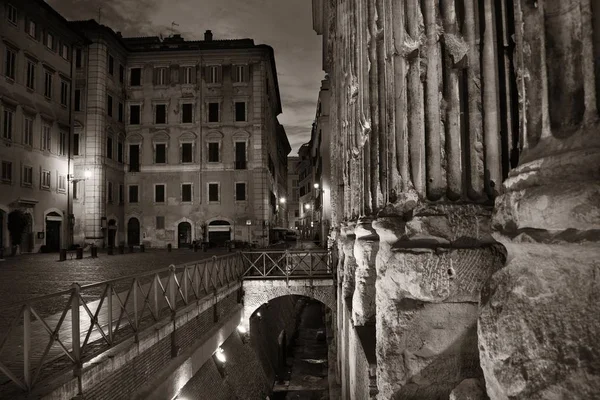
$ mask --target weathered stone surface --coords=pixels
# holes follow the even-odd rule
[[[376,322],[377,348],[377,379],[380,399],[414,399],[447,398],[452,390],[464,379],[481,377],[482,373],[479,367],[476,330],[477,310],[480,289],[487,278],[504,264],[504,254],[492,246],[456,249],[445,245],[434,245],[430,242],[405,240],[402,231],[406,224],[403,219],[387,217],[379,219],[373,223],[380,238],[380,245],[376,260],[377,272],[376,292],[377,306]],[[474,239],[474,243],[483,244]]]
[[[344,298],[352,298],[355,287],[355,280],[356,260],[354,256],[354,243],[355,239],[354,232],[355,225],[352,223],[348,223],[341,226],[341,234],[339,240],[339,245],[344,254],[343,270],[339,275],[342,279],[342,293]]]
[[[487,392],[492,400],[515,399],[593,399],[600,393],[600,250],[598,244],[578,245],[552,245],[520,243],[507,245],[509,259],[507,265],[490,279],[482,292],[480,315],[478,325],[481,363],[485,376]]]
[[[352,301],[352,311],[354,326],[364,325],[372,319],[375,315],[376,310],[375,297],[375,283],[377,276],[375,262],[377,252],[379,247],[377,235],[371,225],[373,219],[361,219],[357,224],[355,230],[356,239],[354,245],[354,255],[356,260],[355,281],[355,289]]]
[[[488,398],[479,379],[464,379],[450,394],[449,400],[487,400]]]

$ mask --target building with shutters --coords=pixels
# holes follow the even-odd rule
[[[281,107],[273,49],[265,45],[255,45],[252,39],[230,40],[213,40],[212,33],[207,31],[203,40],[187,41],[178,35],[163,39],[157,37],[125,38],[92,20],[72,23],[93,42],[76,53],[75,124],[73,153],[75,176],[91,176],[74,183],[75,242],[108,246],[123,243],[134,245],[186,247],[194,241],[209,241],[218,245],[232,239],[267,245],[270,229],[286,221],[279,205],[279,199],[287,195],[287,155],[291,149],[284,130],[277,120]]]
[[[33,252],[58,249],[71,244],[70,189],[68,178],[70,161],[68,152],[70,135],[72,127],[71,110],[73,50],[76,46],[85,46],[86,38],[72,28],[68,22],[44,2],[31,0],[8,1],[0,0],[0,139],[1,178],[0,183],[0,248],[4,248],[5,255],[16,241],[11,240],[8,227],[9,216],[22,212],[26,221],[25,231],[20,238],[20,252]]]

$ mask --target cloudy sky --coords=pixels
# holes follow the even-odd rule
[[[285,126],[292,149],[291,155],[296,155],[299,146],[310,139],[310,130],[315,114],[320,81],[324,75],[321,69],[321,40],[312,29],[311,0],[47,0],[55,9],[69,20],[98,19],[100,6],[101,22],[126,36],[169,35],[172,21],[177,23],[176,32],[180,33],[187,39],[202,39],[205,30],[211,29],[215,39],[253,38],[257,44],[263,43],[271,45],[275,51],[283,110],[278,120]]]

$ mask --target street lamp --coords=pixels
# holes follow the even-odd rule
[[[319,188],[319,183],[314,183],[314,188],[318,190]]]
[[[285,204],[286,203],[286,199],[285,197],[281,197],[279,201],[280,201],[281,204]]]

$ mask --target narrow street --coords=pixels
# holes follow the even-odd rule
[[[328,381],[327,344],[322,303],[315,301],[309,301],[303,310],[298,328],[298,333],[290,356],[287,360],[287,364],[292,366],[289,380],[275,384],[273,398],[279,400],[323,400],[328,399]]]

